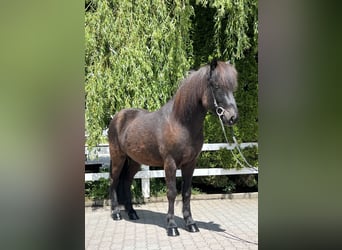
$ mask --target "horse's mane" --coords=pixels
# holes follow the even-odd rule
[[[237,72],[233,66],[224,62],[218,62],[213,69],[210,65],[206,65],[200,68],[196,71],[190,71],[187,77],[181,81],[180,86],[177,91],[174,97],[173,110],[176,116],[181,120],[187,120],[195,110],[206,93],[206,96],[211,100],[205,100],[208,102],[212,102],[212,97],[207,94],[208,88],[210,83],[215,85],[226,90],[235,90],[237,86]],[[204,108],[207,109],[208,107],[204,105]]]
[[[209,74],[209,66],[204,66],[198,70],[190,72],[186,78],[181,81],[180,86],[175,94],[174,99],[173,110],[176,116],[181,120],[185,120],[190,118],[191,113],[197,105],[207,87],[207,85]]]

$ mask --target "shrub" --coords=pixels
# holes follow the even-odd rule
[[[105,178],[100,178],[99,180],[95,181],[89,181],[85,182],[85,197],[92,199],[108,199],[109,197],[109,180]]]

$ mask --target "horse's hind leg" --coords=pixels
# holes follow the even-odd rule
[[[111,215],[114,220],[121,220],[122,218],[120,212],[118,196],[117,192],[117,188],[119,183],[119,179],[121,172],[126,160],[126,156],[123,154],[118,154],[118,152],[111,151],[111,155],[110,176],[110,188],[111,208]]]
[[[186,229],[190,232],[199,232],[199,230],[195,222],[192,217],[190,206],[191,190],[191,183],[194,170],[194,164],[189,164],[191,165],[183,166],[182,169],[182,191],[183,211],[183,217],[185,221]]]
[[[174,207],[175,199],[177,194],[176,183],[176,172],[177,168],[175,163],[173,159],[171,158],[167,158],[164,163],[165,176],[167,188],[168,207],[167,220],[167,235],[170,236],[178,236],[179,234],[174,216]]]
[[[123,171],[124,175],[120,176],[120,183],[123,185],[119,187],[124,189],[123,190],[123,201],[122,199],[126,211],[130,220],[135,220],[139,219],[139,218],[136,212],[133,208],[132,203],[131,186],[134,176],[140,168],[140,164],[129,158],[128,159],[128,163],[126,167]]]

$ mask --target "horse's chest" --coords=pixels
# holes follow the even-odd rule
[[[167,155],[172,156],[178,164],[183,164],[187,162],[190,162],[196,159],[201,150],[203,143],[203,138],[201,135],[193,139],[188,131],[177,131],[179,132],[172,131],[175,133],[171,133],[165,136],[165,138],[168,138],[168,141],[162,149],[162,154],[166,156]]]
[[[200,149],[197,147],[189,146],[188,144],[188,147],[183,147],[178,150],[178,159],[175,160],[181,165],[184,164],[188,162],[192,162],[196,159],[200,152]],[[175,157],[177,158],[177,156]]]

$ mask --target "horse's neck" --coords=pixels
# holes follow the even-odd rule
[[[181,107],[178,107],[177,104],[180,105],[182,103],[172,102],[171,116],[185,127],[195,134],[199,133],[203,133],[203,127],[204,121],[207,111],[202,105],[200,101],[199,101],[195,103],[197,105],[191,104],[188,105],[186,104]],[[185,99],[184,103],[188,103]]]
[[[177,91],[172,101],[171,116],[185,127],[189,128],[189,130],[195,134],[202,133],[204,120],[207,110],[202,104],[202,99],[205,93],[207,84],[206,77],[208,69],[204,68],[191,74],[185,79],[180,87]]]
[[[188,117],[182,123],[184,126],[188,128],[188,129],[195,138],[202,137],[203,135],[204,120],[207,112],[203,107],[204,106],[199,105],[196,109],[193,109]]]

